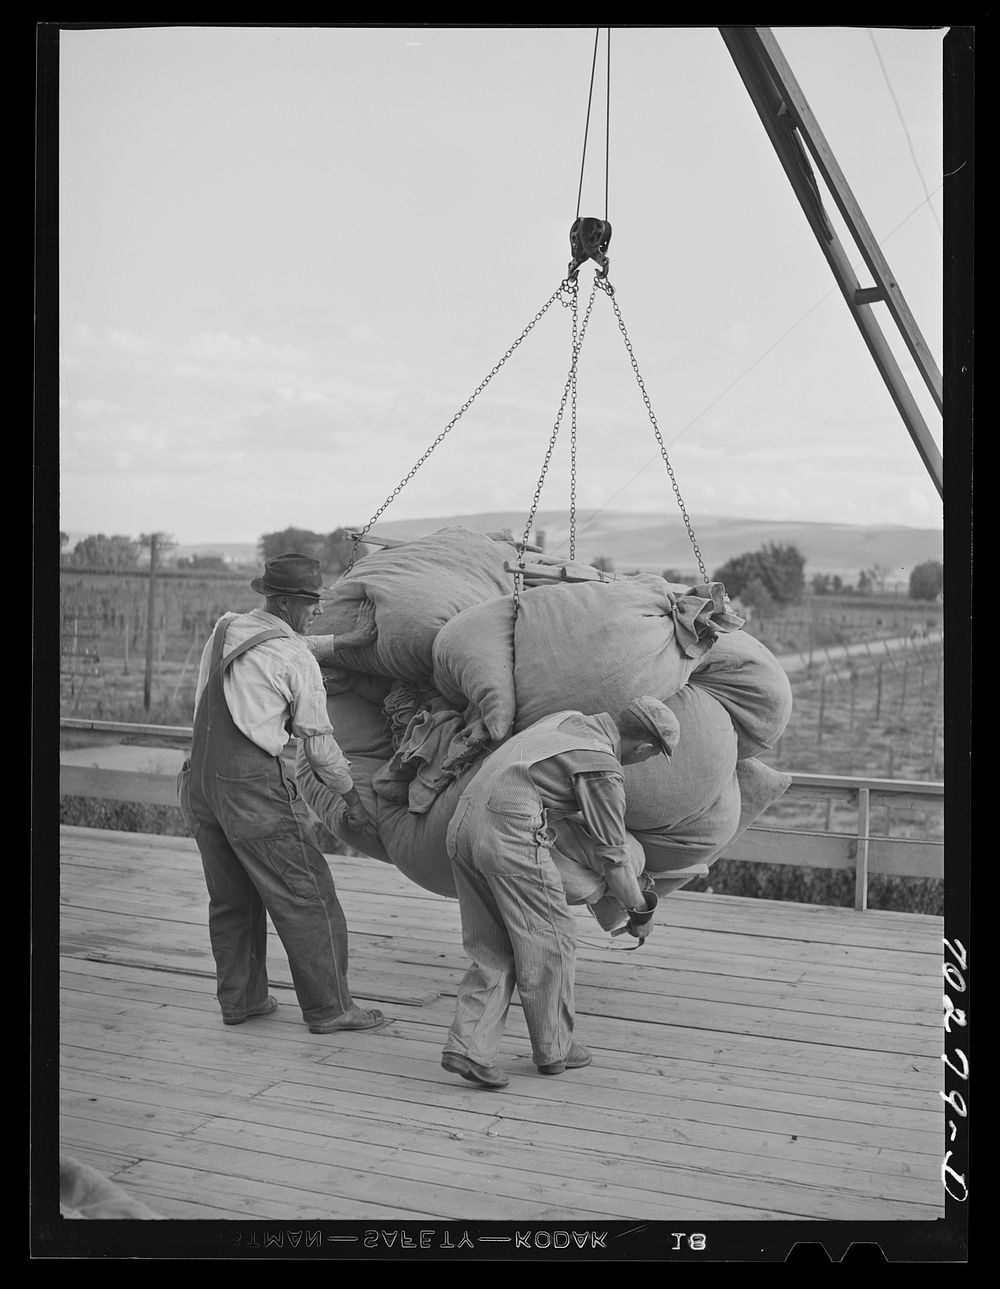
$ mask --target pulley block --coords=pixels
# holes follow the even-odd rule
[[[580,267],[589,259],[595,261],[599,267],[598,278],[607,278],[609,263],[607,252],[612,233],[611,225],[608,221],[592,217],[582,217],[575,220],[570,231],[570,242],[572,258],[568,270],[568,280],[575,280]]]

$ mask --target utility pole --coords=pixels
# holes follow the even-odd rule
[[[144,709],[147,714],[150,710],[151,704],[153,661],[156,578],[160,551],[175,544],[164,533],[157,532],[140,537],[141,545],[148,545],[150,549],[150,560],[147,607],[145,673],[144,680]]]

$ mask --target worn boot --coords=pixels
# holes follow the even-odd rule
[[[562,1060],[546,1064],[542,1064],[537,1067],[540,1074],[545,1075],[558,1075],[569,1069],[583,1068],[592,1062],[592,1054],[584,1045],[573,1042],[569,1052]]]

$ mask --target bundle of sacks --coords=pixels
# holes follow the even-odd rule
[[[353,629],[360,604],[373,603],[378,636],[368,647],[317,654],[324,675],[332,724],[369,815],[378,822],[378,840],[349,828],[342,800],[318,780],[301,753],[296,771],[304,798],[327,829],[345,845],[395,866],[421,887],[451,897],[455,892],[444,839],[457,802],[491,749],[545,715],[567,710],[616,715],[638,696],[651,695],[664,701],[678,721],[673,753],[624,768],[631,865],[665,893],[701,874],[788,786],[790,779],[755,759],[781,736],[791,713],[791,693],[786,675],[770,651],[741,629],[719,582],[690,588],[644,574],[607,581],[590,569],[581,580],[542,580],[521,589],[515,615],[513,573],[520,554],[513,537],[449,526],[424,538],[369,553],[342,577],[313,631],[336,636]],[[554,855],[571,902],[588,902],[604,924],[599,881],[580,860],[588,835],[571,819],[558,823]]]

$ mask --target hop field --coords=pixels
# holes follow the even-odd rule
[[[944,776],[945,685],[940,606],[898,602],[813,602],[780,615],[748,623],[746,628],[779,656],[794,655],[797,664],[788,671],[795,701],[791,720],[777,746],[761,758],[778,769],[794,773],[937,782]],[[242,578],[176,577],[164,580],[150,631],[142,577],[75,574],[64,577],[60,715],[100,720],[174,726],[190,726],[198,661],[203,644],[221,611],[250,608],[258,601]],[[849,906],[854,898],[851,874],[723,860],[689,889]],[[180,835],[185,831],[178,812],[167,808],[63,797],[59,812],[62,823]],[[871,907],[934,913],[943,912],[943,883],[926,879],[873,877],[870,890]],[[761,824],[794,829],[853,829],[851,819],[823,806],[801,807],[787,797],[770,809]],[[886,835],[942,840],[944,824],[940,805],[895,810],[875,823]],[[889,651],[888,639],[904,639],[907,647]],[[846,645],[862,647],[849,658],[841,656]]]

